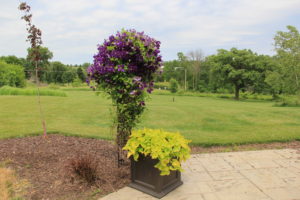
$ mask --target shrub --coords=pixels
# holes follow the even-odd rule
[[[170,81],[170,89],[171,93],[176,93],[178,90],[178,84],[177,80],[176,80],[172,78]]]
[[[216,93],[224,93],[222,94],[226,93],[224,94],[229,93],[230,93],[228,89],[226,88],[224,88],[220,87],[222,88],[217,88]]]
[[[72,182],[77,178],[81,178],[80,179],[85,181],[89,184],[94,184],[98,178],[97,171],[98,173],[98,163],[95,158],[91,155],[80,155],[67,161],[66,167],[66,175],[68,175]]]
[[[280,101],[275,103],[275,106],[282,107],[300,107],[300,96],[296,97],[298,96],[285,96],[287,97],[282,97]]]
[[[0,60],[0,87],[5,85],[13,87],[25,87],[26,83],[25,78],[25,74],[22,66],[12,64],[8,64],[5,62]]]
[[[187,93],[183,90],[178,90],[177,94],[183,96]]]
[[[162,60],[159,54],[160,42],[146,35],[142,32],[137,32],[134,30],[123,30],[115,35],[110,36],[108,40],[105,40],[103,44],[98,47],[99,52],[94,57],[94,62],[88,69],[88,79],[95,81],[96,87],[103,90],[109,94],[116,109],[117,117],[116,121],[117,125],[117,143],[121,148],[125,145],[133,127],[135,126],[145,107],[145,99],[146,95],[145,90],[149,93],[152,92],[154,85],[154,73],[162,66]]]
[[[50,84],[49,84],[48,88],[50,89],[54,89],[55,90],[60,89],[60,86],[56,84],[52,83]]]
[[[78,77],[74,79],[72,83],[72,87],[80,87],[82,84],[82,82]]]
[[[133,131],[131,136],[126,145],[123,149],[128,151],[128,157],[133,156],[134,161],[137,161],[140,155],[149,156],[153,159],[158,159],[158,163],[154,166],[161,171],[161,175],[169,175],[171,170],[175,171],[177,170],[182,171],[181,165],[180,163],[188,158],[190,154],[190,149],[188,145],[190,141],[185,139],[183,136],[178,133],[166,132],[167,131],[148,129],[142,129],[144,130]]]

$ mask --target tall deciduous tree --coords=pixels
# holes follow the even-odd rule
[[[197,50],[195,51],[190,51],[187,55],[188,59],[190,62],[191,69],[192,75],[192,84],[193,90],[198,90],[199,84],[199,76],[201,69],[201,62],[203,61],[204,55],[203,57],[203,52],[201,50]]]
[[[283,80],[284,90],[289,93],[295,93],[300,90],[300,35],[298,30],[293,26],[287,26],[288,32],[278,31],[274,38],[275,42],[275,49],[277,53],[276,57],[282,66],[282,72],[276,72],[281,74],[281,80]]]
[[[264,72],[264,68],[256,63],[257,61],[257,55],[250,50],[239,50],[233,47],[230,51],[222,49],[218,50],[218,54],[210,57],[213,62],[212,70],[212,74],[213,78],[212,80],[217,81],[222,84],[226,84],[228,83],[233,85],[235,89],[235,99],[239,100],[239,93],[241,89],[245,89],[250,86],[253,86],[256,81],[260,78],[262,72]]]

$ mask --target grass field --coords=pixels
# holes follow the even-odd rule
[[[38,92],[39,91],[35,88],[17,88],[6,86],[0,88],[0,95],[11,95],[18,96],[16,95],[27,96],[36,96]],[[45,88],[41,89],[40,90],[39,92],[40,96],[58,96],[65,97],[67,96],[65,92],[56,90],[44,89]]]
[[[173,96],[169,95],[151,95],[151,99],[147,103],[147,109],[142,118],[142,122],[138,127],[161,128],[170,131],[178,131],[188,138],[192,140],[194,144],[207,146],[214,145],[224,145],[250,143],[258,143],[278,141],[300,140],[300,107],[274,107],[274,102],[266,101],[242,101],[238,102],[230,99],[225,99],[209,97],[175,96],[175,102],[172,101]],[[112,121],[110,113],[111,105],[110,100],[102,96],[97,96],[91,91],[69,90],[65,90],[67,97],[55,97],[45,96],[41,97],[43,107],[47,124],[48,131],[52,133],[60,133],[68,135],[74,135],[99,138],[111,139],[113,132],[111,128]],[[39,116],[38,107],[35,96],[0,96],[0,138],[17,137],[36,134],[42,134],[41,122]]]

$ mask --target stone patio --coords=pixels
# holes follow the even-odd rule
[[[184,184],[172,192],[165,196],[162,200],[300,200],[300,151],[292,149],[285,149],[283,150],[273,150],[253,151],[206,154],[193,154],[191,157],[183,166],[185,170],[182,174],[182,179]],[[131,188],[126,187],[116,192],[108,195],[100,200],[152,200],[157,199]]]

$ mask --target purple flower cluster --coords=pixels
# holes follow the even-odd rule
[[[99,85],[106,87],[116,87],[120,82],[120,77],[132,78],[133,90],[129,93],[132,95],[136,95],[137,90],[144,90],[146,87],[149,94],[153,89],[153,75],[162,65],[162,59],[160,54],[160,42],[146,35],[142,32],[137,32],[134,30],[123,30],[115,35],[110,36],[102,45],[98,46],[98,52],[94,57],[94,63],[87,69],[89,80],[94,80]]]

